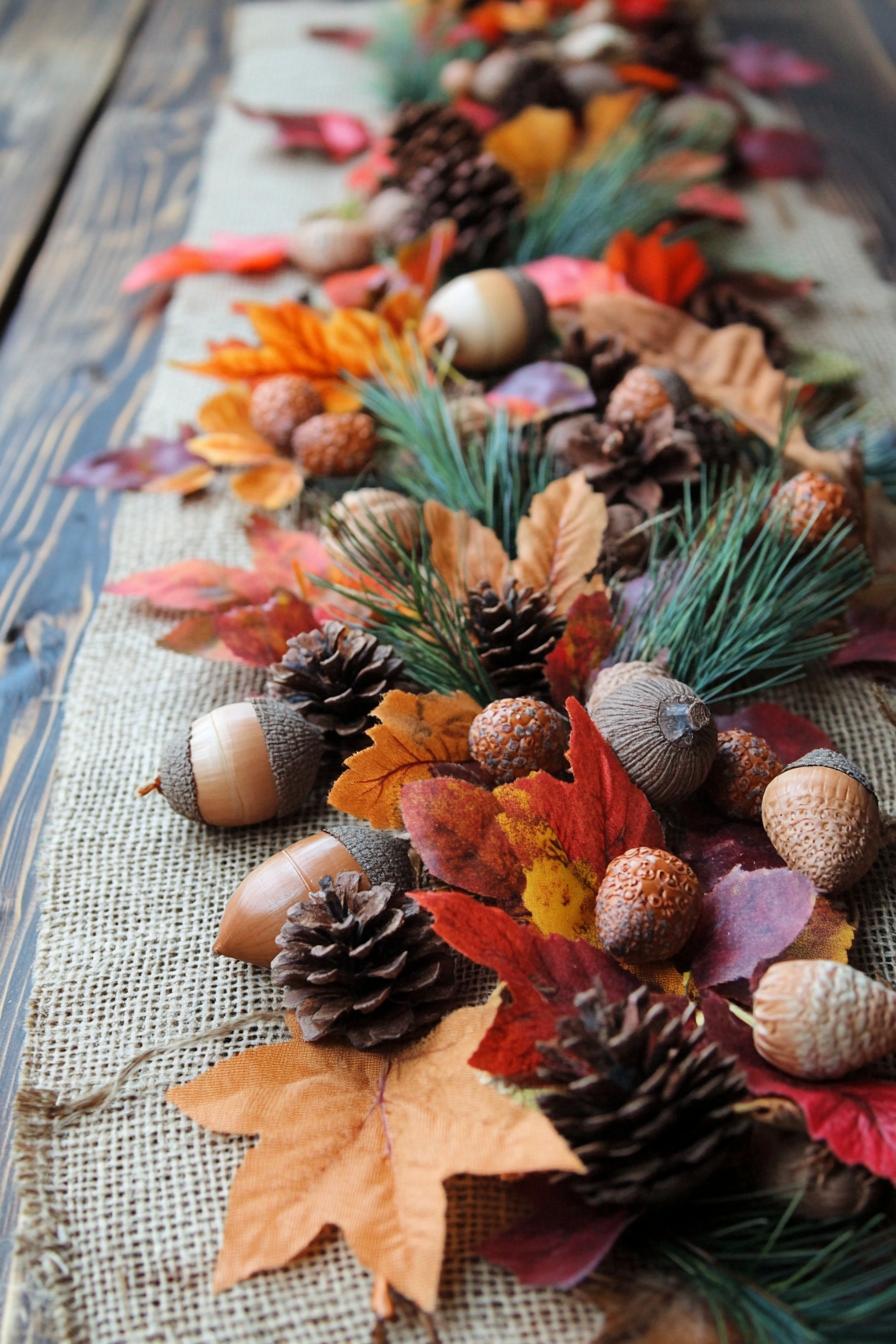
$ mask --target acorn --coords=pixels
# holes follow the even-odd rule
[[[315,782],[323,746],[323,736],[282,700],[262,698],[223,705],[196,719],[186,733],[180,732],[167,744],[158,777],[138,791],[142,795],[159,791],[173,809],[191,820],[223,827],[248,825],[293,814],[305,802]]]
[[[730,729],[719,733],[716,756],[706,781],[706,792],[713,805],[726,816],[739,820],[760,821],[764,791],[769,783],[781,773],[782,763],[765,740],[757,735],[743,729]]]
[[[643,424],[658,412],[671,405],[677,413],[685,409],[694,402],[693,394],[685,381],[672,370],[644,365],[637,365],[626,373],[613,390],[607,405],[604,419],[615,424],[625,421]]]
[[[442,89],[451,99],[464,98],[470,94],[477,68],[476,62],[468,58],[462,57],[456,57],[445,64],[442,68],[439,75],[439,83]]]
[[[341,535],[349,528],[354,528],[375,538],[378,547],[389,550],[389,537],[394,537],[398,547],[412,554],[416,550],[421,534],[421,509],[411,498],[396,491],[377,487],[368,487],[345,492],[333,505],[327,519],[329,530],[326,539],[327,549],[338,563],[351,565],[338,543]]]
[[[847,964],[823,959],[778,961],[769,967],[759,982],[753,998],[753,1041],[758,1054],[788,1075],[807,1079],[838,1078],[880,1059],[896,1049],[896,992]]]
[[[300,269],[315,277],[322,277],[338,271],[355,269],[365,266],[373,260],[373,232],[367,222],[335,216],[318,216],[301,221],[291,237],[289,248],[291,258]]]
[[[345,824],[319,831],[281,850],[253,869],[234,891],[225,908],[214,947],[214,953],[259,966],[269,966],[279,950],[276,940],[285,922],[288,910],[320,887],[321,878],[349,871],[363,874],[363,888],[389,882],[403,893],[415,884],[406,842],[363,825]]]
[[[366,208],[365,221],[377,240],[387,245],[392,245],[401,232],[401,228],[414,206],[413,196],[396,186],[385,188],[372,197]]]
[[[881,821],[879,805],[870,781],[857,767],[839,753],[823,749],[810,752],[788,766],[767,786],[762,799],[761,820],[770,841],[788,867],[809,877],[821,892],[837,895],[853,886],[872,866],[881,848]]]
[[[298,426],[292,437],[292,450],[304,471],[316,476],[355,476],[368,466],[373,457],[376,445],[376,431],[373,419],[364,412],[342,412],[315,415]]]
[[[619,759],[632,780],[656,806],[670,804],[688,797],[703,783],[712,765],[716,750],[717,732],[711,711],[687,685],[668,677],[642,674],[626,681],[605,699],[599,701],[591,712],[592,719]]]
[[[488,104],[497,104],[514,81],[517,72],[526,58],[519,50],[505,46],[498,48],[485,57],[477,64],[472,76],[469,92],[474,100]]]
[[[548,704],[531,697],[509,697],[492,702],[473,719],[469,731],[469,745],[471,757],[484,767],[497,783],[506,783],[540,769],[557,774],[564,770],[569,728],[566,719]]]
[[[252,391],[249,404],[249,414],[253,429],[283,453],[289,450],[294,430],[307,419],[323,412],[324,404],[314,384],[306,378],[291,374],[282,374],[263,379]]]
[[[773,518],[782,520],[788,532],[808,543],[816,543],[822,540],[839,521],[855,522],[854,515],[849,505],[846,487],[817,472],[805,470],[780,485],[773,497],[770,513]]]
[[[587,680],[588,693],[586,708],[589,714],[594,717],[592,712],[600,703],[633,678],[640,676],[667,677],[668,673],[659,661],[632,660],[617,663],[595,670]]]
[[[596,929],[602,946],[613,956],[637,962],[662,960],[675,955],[686,943],[695,929],[702,905],[701,886],[693,870],[679,858],[666,851],[649,847],[637,847],[626,851],[611,861],[598,891],[596,903]]]
[[[548,311],[542,291],[518,269],[483,269],[459,276],[437,290],[427,305],[426,315],[441,318],[456,343],[453,361],[459,369],[469,373],[491,373],[522,362],[537,348],[547,331]]]

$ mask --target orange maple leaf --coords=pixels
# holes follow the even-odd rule
[[[349,1047],[311,1045],[299,1039],[250,1049],[167,1093],[167,1098],[200,1125],[217,1132],[260,1136],[234,1178],[214,1283],[220,1291],[258,1272],[283,1267],[296,1259],[326,1226],[339,1226],[360,1263],[428,1312],[435,1307],[445,1242],[446,1178],[459,1173],[493,1175],[548,1170],[582,1172],[582,1165],[546,1118],[490,1088],[467,1062],[495,1016],[496,1004],[455,1010],[425,1039],[392,1056],[359,1052]]]
[[[231,489],[244,503],[268,509],[278,509],[295,500],[303,489],[304,477],[296,462],[279,454],[275,446],[256,431],[251,421],[249,387],[245,384],[234,384],[207,400],[199,410],[197,417],[200,426],[205,432],[190,439],[187,444],[191,452],[213,467],[240,467],[244,469],[231,478]]]
[[[668,243],[667,237],[674,226],[667,220],[641,239],[630,230],[622,230],[610,241],[604,253],[604,260],[613,269],[623,276],[632,288],[657,302],[675,307],[681,306],[708,274],[708,266],[698,245],[690,238]]]
[[[377,829],[399,828],[403,826],[400,799],[403,786],[412,780],[428,778],[434,763],[459,762],[469,759],[468,736],[470,724],[481,707],[466,693],[459,691],[446,695],[434,692],[418,695],[393,689],[386,694],[374,712],[380,723],[367,731],[374,744],[348,757],[344,773],[333,784],[328,800],[331,805],[350,815],[366,820]]]
[[[485,149],[508,171],[515,177],[527,196],[534,197],[541,193],[550,178],[568,164],[575,142],[575,126],[571,113],[565,109],[551,109],[536,105],[531,105],[490,132],[484,142]]]

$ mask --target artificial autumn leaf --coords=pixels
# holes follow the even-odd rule
[[[676,199],[676,205],[679,210],[686,213],[740,225],[748,222],[748,213],[745,201],[735,192],[716,183],[702,182],[690,186],[680,193]]]
[[[466,1061],[494,1017],[495,1007],[487,1005],[454,1011],[427,1038],[389,1057],[346,1047],[311,1045],[299,1039],[252,1048],[167,1093],[168,1100],[205,1128],[218,1132],[260,1136],[234,1177],[214,1285],[220,1291],[254,1274],[292,1263],[325,1227],[339,1226],[359,1262],[427,1312],[435,1307],[444,1248],[446,1199],[443,1182],[453,1174],[497,1175],[542,1170],[582,1171],[581,1164],[541,1112],[525,1108],[485,1084]]]
[[[255,430],[250,415],[250,390],[245,384],[234,384],[209,398],[203,403],[197,414],[198,425],[205,432],[190,439],[190,451],[215,466],[242,466],[268,461],[277,454],[274,445]]]
[[[644,96],[640,88],[630,88],[619,91],[595,94],[585,106],[583,138],[576,155],[575,166],[581,170],[592,166],[602,155],[610,142],[631,119]]]
[[[820,143],[814,136],[803,130],[775,127],[746,127],[737,132],[735,144],[740,161],[750,176],[759,179],[815,179],[824,172],[824,164]]]
[[[255,572],[267,582],[271,592],[277,588],[295,588],[306,598],[312,595],[308,577],[325,577],[333,571],[332,561],[321,539],[314,533],[281,527],[270,518],[260,514],[253,514],[245,526],[246,535],[252,553]]]
[[[747,871],[737,866],[704,893],[700,921],[684,956],[698,986],[711,986],[749,977],[760,962],[774,959],[794,941],[810,920],[816,897],[814,884],[806,876],[783,867]]]
[[[594,406],[596,399],[584,370],[558,360],[542,360],[518,368],[504,378],[486,394],[486,401],[494,407],[504,409],[511,418],[528,422],[537,422],[556,416],[586,410]]]
[[[485,138],[484,147],[505,169],[513,175],[528,198],[538,197],[551,177],[566,166],[571,156],[575,140],[575,126],[572,115],[567,109],[531,105],[490,132]]]
[[[814,722],[779,705],[771,702],[754,702],[728,715],[716,715],[716,722],[718,730],[743,729],[765,739],[783,764],[789,764],[808,752],[819,749],[836,749],[832,739]]]
[[[649,65],[638,63],[623,63],[614,66],[614,73],[618,79],[626,83],[645,87],[660,93],[672,93],[680,87],[680,81],[678,77],[670,72]]]
[[[133,293],[156,284],[169,284],[186,275],[214,272],[240,274],[270,272],[289,262],[289,239],[287,235],[270,235],[248,236],[216,232],[208,246],[180,243],[144,258],[129,271],[121,283],[122,293]]]
[[[708,1034],[727,1052],[736,1056],[750,1091],[759,1096],[783,1096],[795,1102],[802,1111],[810,1137],[827,1143],[835,1155],[848,1164],[860,1164],[891,1181],[896,1181],[896,1083],[862,1076],[816,1082],[790,1077],[763,1060],[755,1050],[749,1028],[734,1017],[723,1000],[710,992],[703,996],[702,1005]]]
[[[847,613],[847,622],[850,633],[847,640],[828,660],[832,666],[847,666],[864,663],[896,663],[896,607],[891,606],[883,611],[867,606],[854,605]]]
[[[344,773],[337,779],[330,792],[328,802],[339,810],[367,821],[377,829],[402,827],[401,796],[403,787],[411,781],[428,778],[431,764],[438,761],[463,761],[469,756],[468,735],[470,724],[480,708],[470,696],[459,690],[447,696],[434,692],[417,695],[400,690],[390,690],[383,698],[373,714],[381,722],[367,731],[374,744],[346,758]]]
[[[694,870],[704,891],[709,890],[736,866],[748,871],[783,866],[783,861],[774,849],[762,828],[752,823],[737,821],[727,821],[719,825],[701,807],[695,806],[684,809],[688,824],[676,843],[676,854]]]
[[[215,473],[212,468],[201,463],[194,463],[173,474],[157,478],[142,486],[145,493],[169,493],[185,496],[194,494],[206,488],[214,479]]]
[[[307,603],[293,592],[279,591],[262,604],[235,606],[217,616],[215,623],[215,632],[225,646],[238,661],[254,666],[268,667],[280,660],[286,651],[288,639],[300,633],[316,628],[315,616]]]
[[[490,791],[464,779],[437,777],[412,781],[402,787],[400,803],[404,827],[412,836],[415,850],[419,853],[430,873],[444,882],[478,894],[509,908],[518,908],[523,884],[522,869],[498,822],[499,805]]]
[[[631,288],[661,304],[679,308],[707,276],[708,266],[697,244],[689,238],[671,242],[666,239],[675,226],[665,221],[642,238],[627,228],[616,234],[606,247],[603,260],[613,269],[623,276]]]
[[[312,26],[306,30],[308,36],[316,40],[330,42],[336,45],[345,47],[350,50],[363,50],[374,40],[375,34],[374,29],[340,26],[336,27]]]
[[[187,445],[193,433],[192,427],[184,425],[174,438],[148,437],[138,444],[108,450],[76,461],[54,480],[52,484],[68,487],[119,491],[145,489],[154,483],[170,480],[195,464]]]
[[[478,1247],[478,1253],[492,1263],[514,1274],[520,1282],[529,1286],[569,1289],[581,1282],[598,1267],[633,1220],[631,1211],[620,1209],[601,1214],[554,1185],[534,1180],[530,1184],[533,1212]]]
[[[812,913],[807,923],[791,944],[782,952],[776,955],[774,960],[802,960],[815,959],[835,961],[844,964],[848,962],[848,953],[854,942],[856,930],[842,910],[833,905],[827,897],[820,895],[816,897]]]
[[[608,596],[605,591],[579,594],[570,607],[563,633],[545,660],[545,673],[554,703],[561,709],[568,697],[573,696],[581,700],[585,698],[587,680],[611,651],[619,635],[619,629],[615,626]]]
[[[607,508],[604,498],[592,490],[584,471],[577,471],[554,481],[532,499],[527,515],[520,520],[517,533],[517,556],[513,568],[517,579],[537,590],[546,589],[559,613],[566,615],[579,595],[601,591],[605,586],[600,575],[589,578],[596,568],[607,523]]]
[[[463,892],[414,892],[414,898],[433,914],[437,935],[468,959],[495,972],[511,996],[504,995],[496,1015],[471,1058],[471,1064],[496,1076],[522,1081],[534,1078],[541,1059],[536,1043],[554,1038],[558,1019],[573,1012],[575,996],[600,981],[611,1002],[623,998],[639,983],[605,954],[587,942],[540,934],[532,925],[518,923],[503,910],[483,904]]]
[[[430,564],[443,580],[451,595],[459,601],[464,601],[469,591],[486,580],[499,592],[509,574],[510,561],[499,538],[493,531],[465,512],[451,510],[435,500],[427,500],[423,507],[424,523],[430,539]]]
[[[231,478],[231,490],[243,503],[270,510],[277,510],[294,501],[302,491],[304,484],[304,475],[296,463],[287,459],[277,458],[269,462],[248,468]]]
[[[759,92],[775,92],[788,87],[805,87],[826,80],[830,75],[829,67],[773,43],[745,37],[725,47],[726,67],[738,80],[752,90]]]
[[[436,287],[444,265],[454,250],[458,225],[452,220],[440,220],[429,230],[418,238],[398,248],[393,259],[354,270],[334,273],[323,280],[322,286],[330,301],[336,307],[352,307],[378,310],[382,315],[388,311],[390,324],[398,331],[401,324],[395,323],[393,310],[400,296],[413,304],[407,320],[419,318],[426,300]]]
[[[254,108],[238,103],[237,107],[246,117],[270,122],[275,127],[277,148],[284,150],[309,151],[322,154],[332,162],[341,163],[371,147],[372,137],[366,122],[357,116],[335,111],[307,113],[285,113]]]
[[[574,778],[571,784],[541,771],[494,791],[502,809],[499,821],[525,872],[523,901],[540,931],[576,938],[594,938],[594,909],[597,891],[610,860],[627,849],[643,845],[664,846],[662,826],[644,794],[634,784],[580,703],[570,698],[566,706],[572,726],[569,757]]]
[[[260,576],[251,571],[200,560],[185,560],[162,568],[140,572],[106,586],[105,591],[117,595],[141,598],[162,609],[201,612],[222,610],[239,603],[253,603],[266,600],[271,590]]]
[[[591,294],[628,292],[630,288],[623,276],[602,261],[559,255],[554,255],[526,263],[521,268],[525,275],[537,285],[550,308],[576,306]]]
[[[639,181],[670,183],[698,183],[717,176],[724,170],[727,161],[724,155],[694,148],[682,148],[663,153],[651,161],[639,176]],[[676,226],[667,220],[667,231],[672,232]]]

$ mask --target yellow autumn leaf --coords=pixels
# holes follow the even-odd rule
[[[231,481],[231,488],[234,494],[245,503],[271,510],[282,508],[296,499],[301,492],[304,484],[304,477],[297,464],[288,459],[278,457],[259,465],[251,467],[235,475]]]
[[[575,139],[575,126],[571,113],[566,109],[552,109],[533,104],[490,132],[484,142],[485,149],[508,171],[515,177],[525,194],[531,198],[540,194],[551,176],[566,167],[572,153]]]

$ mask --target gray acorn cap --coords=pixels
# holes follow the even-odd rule
[[[270,698],[261,698],[252,702],[264,736],[279,801],[278,817],[289,816],[299,809],[312,791],[317,775],[323,748],[323,735],[312,726],[286,701]]]
[[[407,842],[363,825],[349,823],[323,827],[324,831],[340,842],[352,855],[373,884],[384,883],[393,884],[399,892],[404,893],[414,885],[414,877],[408,856],[409,846]]]
[[[783,772],[798,768],[817,766],[833,769],[847,774],[876,798],[875,788],[865,774],[853,763],[843,755],[833,750],[820,748],[809,752],[803,756],[785,766]]]
[[[172,809],[196,823],[202,821],[198,801],[193,773],[190,746],[191,728],[181,732],[169,739],[163,751],[159,773],[160,791]]]

